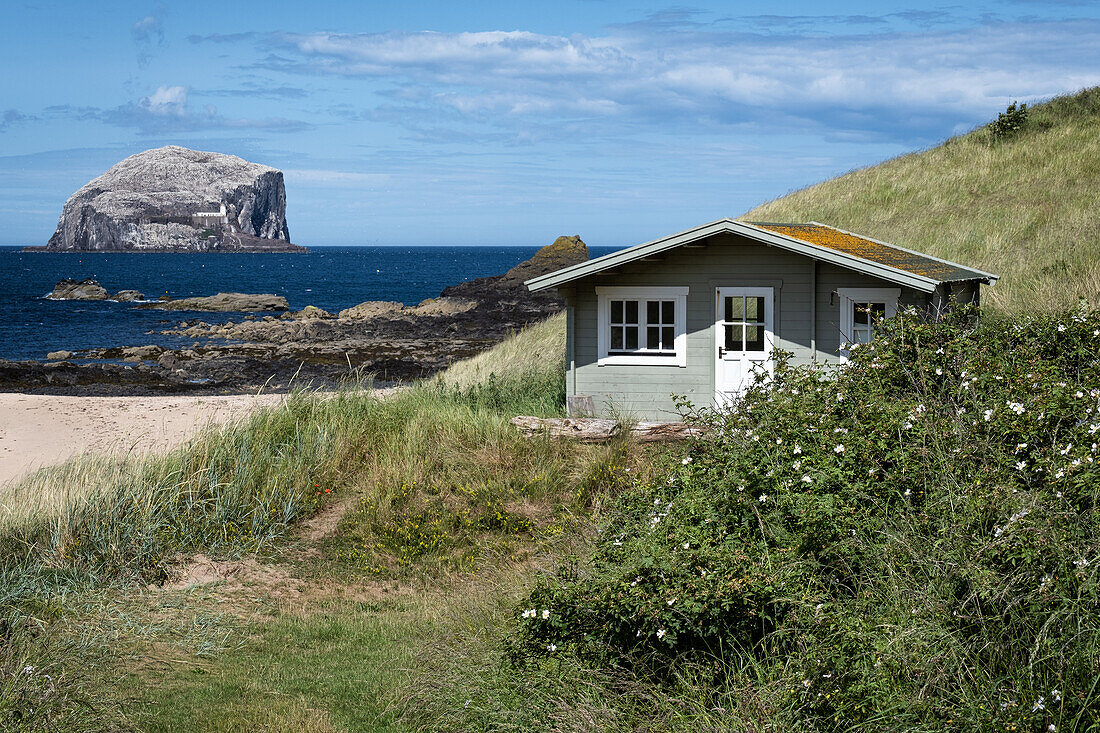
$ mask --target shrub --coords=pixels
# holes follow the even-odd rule
[[[771,383],[754,385],[732,411],[696,411],[712,434],[665,465],[659,481],[641,482],[624,492],[603,527],[592,558],[567,564],[527,597],[512,655],[519,663],[567,652],[606,666],[640,666],[655,680],[674,678],[678,669],[709,670],[710,685],[728,685],[732,674],[776,692],[769,704],[811,729],[935,727],[983,730],[1075,730],[1100,723],[1096,661],[1100,646],[1100,615],[1096,614],[1100,553],[1098,437],[1100,433],[1100,313],[1082,311],[1051,317],[977,325],[965,314],[934,324],[909,313],[883,324],[875,342],[855,349],[850,363],[831,374],[779,363]]]
[[[988,126],[994,140],[999,140],[1013,137],[1026,127],[1028,120],[1028,108],[1026,103],[1018,104],[1014,101],[1007,107],[1005,112],[998,114],[998,118],[992,122]]]

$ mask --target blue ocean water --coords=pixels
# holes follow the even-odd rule
[[[0,247],[0,359],[44,359],[49,351],[157,344],[178,349],[191,341],[156,333],[185,319],[218,322],[240,318],[240,314],[193,313],[138,310],[128,303],[45,300],[44,296],[63,278],[96,278],[110,293],[135,288],[151,299],[167,294],[174,298],[210,295],[219,292],[273,293],[286,297],[292,310],[311,305],[334,312],[368,300],[392,300],[411,305],[438,295],[443,288],[473,278],[501,274],[534,254],[538,247],[457,247],[453,246],[389,247],[318,247],[305,254],[249,254],[67,253],[21,252],[18,247]],[[616,250],[612,247],[591,247],[593,258]]]

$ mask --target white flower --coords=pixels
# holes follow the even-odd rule
[[[690,543],[688,542],[684,542],[682,546],[683,549],[689,549],[690,545]]]
[[[942,368],[938,368],[938,366],[935,371],[935,372],[937,375],[941,375],[944,373],[943,372]]]
[[[986,422],[990,421],[993,411],[992,409],[988,409],[983,412],[983,417]]]
[[[802,452],[800,445],[796,444],[793,449],[793,454],[796,455],[800,455]]]
[[[663,639],[663,638],[667,633],[667,632],[663,627],[656,632],[657,639]]]
[[[682,459],[682,465],[687,465],[691,463],[693,459],[689,456]]]
[[[768,498],[766,494],[761,494],[758,498],[758,502],[762,503],[766,502]]]
[[[1006,404],[1009,408],[1011,410],[1018,415],[1024,414],[1025,409],[1022,403],[1008,401]]]
[[[550,615],[550,611],[548,609],[544,609],[542,612],[542,619],[549,619]]]
[[[843,444],[839,444],[834,447],[834,452],[838,454],[840,454],[844,452],[845,448]]]
[[[547,645],[547,651],[552,652],[556,652],[557,648],[555,644],[552,643]]]
[[[525,618],[532,618],[536,617],[536,610],[534,609],[523,610],[522,617]]]
[[[1090,563],[1087,558],[1083,557],[1079,560],[1074,561],[1074,565],[1079,568],[1083,568],[1088,567]]]
[[[1033,705],[1030,712],[1034,713],[1045,709],[1045,697],[1040,696]]]
[[[1068,444],[1065,448],[1060,451],[1061,456],[1062,455],[1067,455],[1070,451],[1072,448],[1072,444]]]
[[[35,667],[31,665],[27,665],[22,670],[23,674],[28,675],[32,675],[35,671]]]
[[[911,489],[907,488],[904,493],[904,497],[905,495],[907,497],[911,495]]]
[[[802,482],[807,484],[812,482],[812,478],[808,475],[804,475],[801,479]]]
[[[782,444],[782,438],[776,438],[776,444],[778,445]]]
[[[1022,471],[1026,468],[1027,464],[1023,461],[1020,461],[1016,463],[1016,470],[1021,471]]]
[[[671,607],[676,601],[678,599],[674,598],[667,601],[666,604],[667,605]]]
[[[1057,328],[1058,332],[1064,332],[1066,328],[1064,324],[1058,324]]]
[[[1061,692],[1056,688],[1051,691],[1051,698],[1053,702],[1060,702],[1062,698]]]

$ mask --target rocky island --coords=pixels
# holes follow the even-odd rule
[[[285,213],[286,197],[282,171],[234,156],[167,145],[130,156],[80,188],[65,203],[55,232],[44,247],[27,247],[24,251],[171,252],[298,252],[306,249],[290,243]]]

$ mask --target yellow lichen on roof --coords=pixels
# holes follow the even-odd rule
[[[814,245],[857,257],[918,275],[941,281],[948,281],[974,278],[976,273],[957,266],[862,237],[821,224],[800,224],[747,222],[755,227],[796,239]]]

